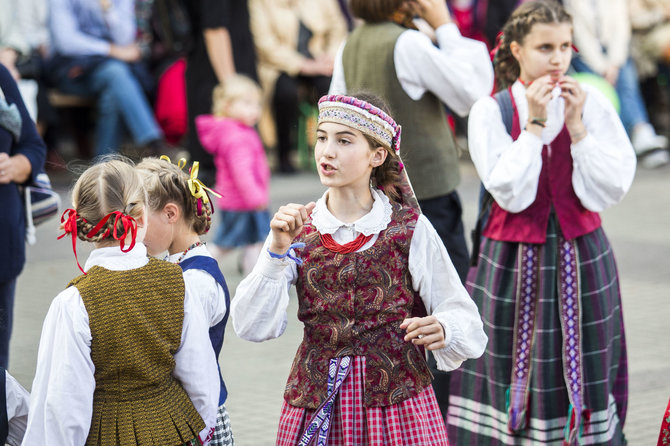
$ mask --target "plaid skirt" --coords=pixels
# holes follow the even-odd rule
[[[399,446],[403,445],[422,446],[448,446],[446,430],[432,387],[428,387],[418,395],[400,403],[382,407],[366,407],[363,402],[363,396],[365,369],[365,357],[355,356],[352,361],[351,370],[341,387],[334,406],[328,438],[327,446]],[[281,446],[294,446],[298,444],[305,428],[315,411],[290,405],[284,401],[281,413],[276,445]]]
[[[453,445],[562,445],[571,408],[564,371],[564,345],[559,294],[563,289],[559,280],[559,242],[561,238],[555,219],[550,218],[546,243],[537,249],[538,273],[535,282],[535,337],[529,348],[530,370],[522,429],[512,433],[509,427],[510,417],[508,412],[514,353],[516,302],[522,292],[518,282],[520,275],[519,244],[483,239],[478,267],[470,273],[467,287],[480,311],[489,341],[485,352],[480,359],[466,361],[461,368],[452,373],[448,415],[448,434]],[[622,430],[627,407],[627,358],[617,269],[611,247],[601,228],[574,240],[581,299],[581,315],[578,324],[581,330],[581,380],[584,408],[589,411],[581,434],[580,445],[626,445]]]
[[[230,419],[224,404],[218,407],[216,427],[211,439],[210,446],[234,446],[234,439],[231,427]]]

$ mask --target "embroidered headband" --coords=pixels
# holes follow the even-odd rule
[[[381,142],[387,149],[391,149],[398,153],[401,139],[401,127],[381,109],[365,101],[353,97],[341,95],[327,95],[320,99],[318,105],[319,109],[318,122],[334,122],[351,127]]]
[[[128,252],[133,249],[136,243],[137,229],[137,223],[134,218],[119,211],[114,211],[103,217],[89,232],[85,234],[89,239],[97,235],[100,231],[107,223],[110,218],[114,217],[113,232],[108,227],[102,236],[103,239],[112,234],[113,238],[120,241],[120,247],[122,252]],[[65,210],[61,217],[61,222],[64,232],[56,239],[60,240],[68,234],[71,234],[73,251],[78,266],[82,273],[86,274],[79,262],[76,250],[76,245],[78,222],[79,219],[87,223],[87,220],[78,214],[75,209],[70,208]],[[129,233],[131,236],[131,242],[127,249],[124,249],[125,245],[125,238]],[[118,222],[121,222],[123,229],[123,233],[118,234]]]
[[[192,196],[197,200],[197,214],[198,216],[202,215],[202,205],[207,205],[210,201],[208,193],[211,193],[218,198],[222,197],[219,193],[206,186],[197,178],[199,170],[199,161],[194,161],[189,173],[189,179],[187,183]],[[186,160],[181,157],[176,164],[180,170],[186,166]],[[170,157],[163,155],[159,158],[171,163]],[[215,208],[211,205],[212,213]]]

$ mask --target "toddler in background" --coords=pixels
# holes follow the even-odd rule
[[[213,155],[216,169],[216,188],[224,195],[218,201],[218,207],[221,211],[220,223],[215,232],[210,250],[216,259],[235,248],[242,248],[239,265],[242,273],[247,274],[254,265],[269,229],[268,196],[270,171],[263,145],[254,127],[261,115],[261,88],[253,81],[245,76],[235,75],[226,79],[225,84],[215,87],[213,94],[213,106],[212,115],[203,115],[196,118],[196,125],[199,138],[204,148]]]

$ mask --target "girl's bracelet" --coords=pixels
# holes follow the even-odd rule
[[[271,252],[268,247],[267,251],[271,258],[282,259],[287,257],[292,260],[298,265],[302,265],[303,260],[298,257],[296,257],[291,254],[291,250],[299,248],[304,248],[306,243],[298,242],[299,243],[294,243],[290,245],[288,250],[282,254],[278,254]]]
[[[574,143],[574,141],[578,141],[584,138],[587,134],[587,130],[585,129],[584,129],[574,134],[570,134],[571,139]]]
[[[529,119],[529,124],[534,124],[544,128],[546,127],[546,124],[547,118],[535,117],[533,117]]]

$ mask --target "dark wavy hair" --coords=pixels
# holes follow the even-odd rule
[[[566,11],[562,5],[553,0],[536,0],[524,3],[515,10],[505,24],[499,37],[499,46],[494,57],[494,65],[497,90],[502,90],[516,81],[520,74],[520,67],[518,61],[514,58],[509,45],[515,41],[522,45],[525,38],[531,31],[534,24],[556,24],[567,23],[572,24],[572,18]]]
[[[376,23],[389,20],[393,13],[397,11],[406,0],[349,0],[349,7],[352,14],[356,17],[364,20],[370,23]]]
[[[373,168],[371,175],[371,182],[373,186],[381,189],[392,201],[401,202],[401,196],[398,190],[397,186],[400,180],[400,159],[394,150],[387,148],[387,156],[383,164],[377,167]],[[369,103],[385,112],[388,116],[392,116],[390,108],[382,98],[366,91],[361,91],[350,94],[353,97]],[[386,147],[386,144],[381,141],[366,134],[363,135],[372,149],[379,147]]]

